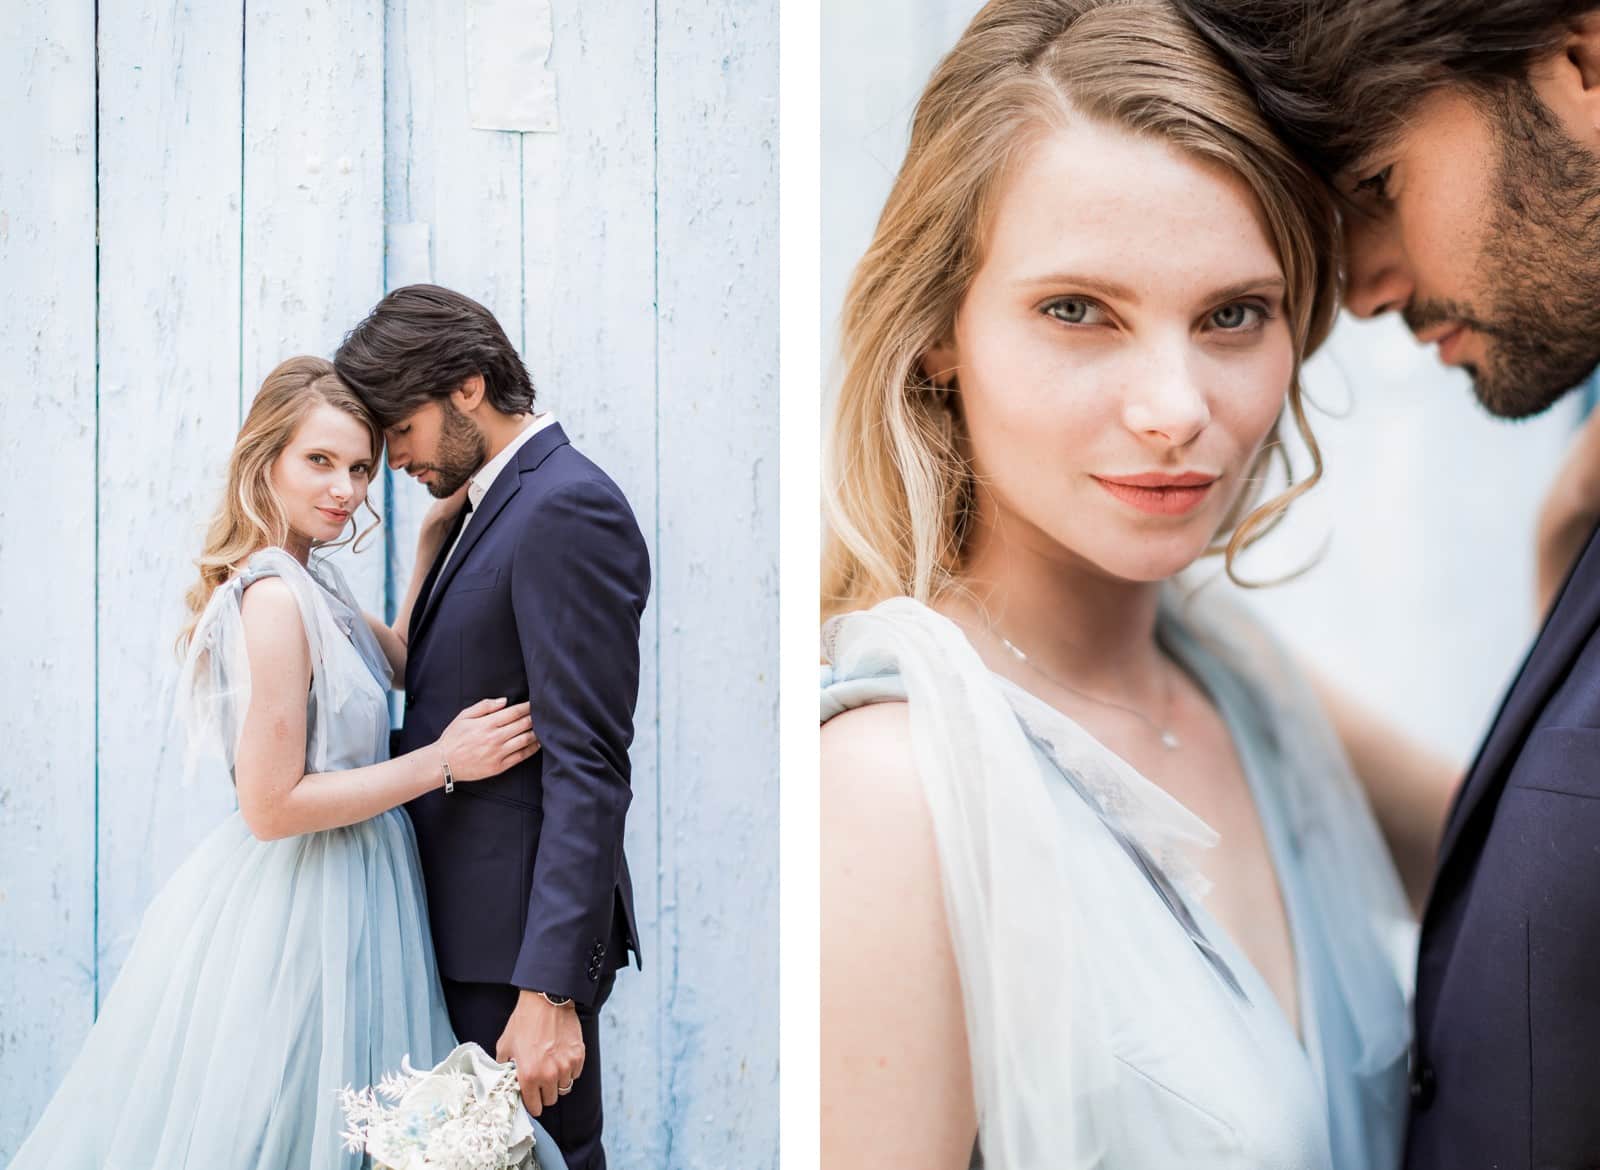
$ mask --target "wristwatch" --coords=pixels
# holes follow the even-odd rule
[[[570,996],[552,995],[542,991],[536,992],[549,1004],[556,1007],[562,1007],[571,1004],[572,1000]]]

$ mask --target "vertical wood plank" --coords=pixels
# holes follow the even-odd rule
[[[247,403],[267,373],[284,357],[305,353],[331,357],[343,335],[381,297],[383,262],[383,0],[359,0],[337,5],[246,4],[244,105],[243,400]],[[383,541],[373,534],[359,554],[348,548],[334,555],[364,607],[380,613],[384,597]],[[380,478],[369,497],[381,516],[383,505]],[[371,521],[364,509],[357,513],[364,526]]]
[[[659,170],[660,601],[674,619],[663,626],[661,657],[662,901],[675,907],[662,1053],[666,1123],[673,1135],[667,1165],[689,1168],[777,1166],[778,808],[777,709],[777,177],[776,7],[723,0],[665,0],[659,23]]]
[[[95,27],[92,7],[28,0],[12,7],[0,54],[0,108],[9,112],[0,131],[0,270],[6,274],[7,325],[0,333],[0,365],[9,373],[0,401],[0,453],[8,472],[0,494],[0,637],[7,668],[0,676],[0,737],[10,759],[0,771],[0,1162],[8,1161],[42,1109],[93,1018],[94,868],[95,308]]]
[[[467,106],[465,15],[461,5],[444,0],[388,0],[385,9],[385,213],[394,247],[387,255],[385,291],[420,281],[441,284],[478,300],[496,316],[515,345],[520,337],[523,271],[521,265],[521,135],[471,129]],[[425,488],[398,472],[392,479],[390,508],[394,553],[391,589],[395,599],[403,596],[411,575],[420,520],[432,501]]]
[[[102,774],[99,833],[101,999],[110,989],[150,898],[201,837],[235,806],[226,776],[183,789],[172,752],[162,756],[163,718],[177,672],[173,641],[187,616],[183,595],[193,583],[206,526],[222,495],[224,469],[238,426],[239,361],[241,5],[196,12],[188,5],[169,0],[144,10],[106,5],[101,11],[100,499],[98,745]]]
[[[659,811],[657,665],[663,598],[659,583],[661,551],[657,542],[655,386],[654,75],[655,8],[648,0],[623,0],[601,5],[555,0],[552,59],[560,109],[559,133],[522,135],[523,246],[525,261],[524,351],[543,406],[554,410],[575,446],[606,470],[624,490],[650,546],[656,582],[641,631],[642,666],[626,844],[634,885],[645,970],[622,970],[604,1015],[601,1043],[606,1081],[606,1143],[609,1157],[617,1166],[675,1166],[662,1101],[660,1018],[671,964],[658,892]]]

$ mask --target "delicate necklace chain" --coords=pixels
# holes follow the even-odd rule
[[[1164,722],[1158,722],[1136,708],[1095,695],[1067,683],[1034,663],[1028,654],[1010,640],[990,627],[989,632],[1011,655],[1045,680],[1088,701],[1132,715],[1142,721],[1155,732],[1164,748],[1170,751],[1182,748],[1182,742],[1171,728],[1174,699],[1174,690],[1170,673],[1164,672],[1165,687],[1164,698]]]

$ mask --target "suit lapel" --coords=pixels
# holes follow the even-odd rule
[[[1543,708],[1600,621],[1600,529],[1596,530],[1567,580],[1541,632],[1494,721],[1452,809],[1439,852],[1436,886],[1469,827],[1495,806],[1491,796],[1500,790],[1511,762]]]
[[[482,538],[499,514],[520,489],[521,474],[535,470],[553,450],[568,442],[559,424],[552,424],[524,443],[510,465],[502,470],[473,514],[460,542],[441,571],[437,560],[426,586],[421,615],[413,617],[412,643],[422,635],[439,601],[470,552]],[[451,542],[460,528],[460,521],[452,531]],[[448,540],[443,549],[451,548]]]
[[[460,532],[466,516],[466,509],[464,505],[459,511],[435,558],[419,591],[418,602],[413,608],[408,625],[407,645],[415,645],[421,624],[422,615],[432,598],[446,551],[451,548]]]

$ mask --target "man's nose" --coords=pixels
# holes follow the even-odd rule
[[[400,449],[394,444],[390,443],[387,448],[386,459],[388,467],[392,470],[400,470],[405,466],[406,461]]]
[[[1357,317],[1372,318],[1386,312],[1403,310],[1410,302],[1416,290],[1398,231],[1389,222],[1351,211],[1345,218],[1345,234],[1347,275],[1344,305]]]

